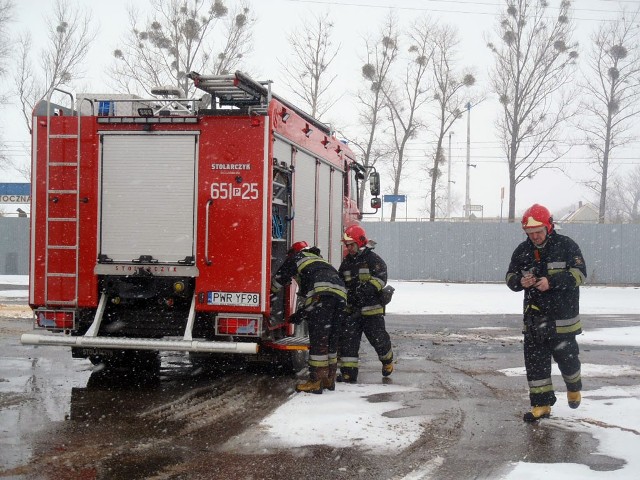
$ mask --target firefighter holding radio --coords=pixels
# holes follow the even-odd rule
[[[555,360],[562,374],[567,390],[567,398],[570,408],[577,408],[581,400],[581,366],[576,335],[581,334],[581,323],[579,315],[579,288],[586,280],[586,266],[579,246],[569,237],[555,233],[552,215],[547,208],[535,203],[523,214],[522,227],[528,238],[517,247],[513,253],[506,277],[507,286],[514,291],[524,291],[524,357],[530,396],[531,410],[524,415],[524,421],[533,422],[550,416],[551,407],[556,402],[551,375],[551,358]]]
[[[356,383],[359,370],[359,349],[363,333],[374,348],[382,365],[382,376],[389,376],[393,371],[393,354],[390,336],[386,330],[384,317],[385,305],[391,299],[385,295],[390,290],[390,286],[386,286],[387,278],[387,266],[383,259],[373,251],[376,243],[367,239],[365,230],[357,224],[346,229],[342,240],[346,247],[347,253],[339,268],[339,272],[345,282],[348,291],[346,318],[343,322],[340,351],[340,375],[337,380],[348,383]]]
[[[296,386],[296,391],[321,394],[324,389],[334,390],[337,366],[338,338],[341,314],[344,310],[347,295],[344,283],[335,268],[320,255],[320,250],[316,247],[309,247],[306,241],[299,241],[292,245],[284,262],[273,277],[270,290],[274,293],[295,279],[298,286],[298,303],[297,310],[290,318],[291,323],[299,323],[306,319],[308,324],[310,344],[309,359],[309,380]]]

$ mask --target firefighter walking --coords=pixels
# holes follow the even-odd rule
[[[550,416],[551,408],[556,402],[551,376],[551,359],[556,360],[566,386],[568,403],[571,408],[577,408],[581,400],[581,367],[576,336],[582,332],[579,314],[579,288],[586,280],[586,266],[579,246],[570,238],[555,232],[552,216],[547,208],[535,203],[523,215],[522,226],[528,238],[517,247],[513,253],[506,277],[507,287],[516,292],[524,290],[524,357],[528,383],[531,408],[524,416],[524,421],[533,422]]]
[[[340,374],[338,381],[356,383],[359,370],[359,350],[363,332],[375,350],[382,365],[382,376],[389,376],[393,370],[393,353],[390,337],[385,327],[384,310],[380,295],[387,282],[387,265],[373,250],[376,243],[367,239],[365,230],[361,226],[354,225],[346,229],[343,239],[348,252],[338,269],[347,286],[347,308],[340,340]]]
[[[271,290],[275,293],[295,279],[299,289],[298,293],[299,297],[297,311],[289,318],[292,323],[308,322],[310,346],[309,359],[309,380],[296,386],[296,391],[321,394],[324,389],[334,390],[337,367],[338,338],[341,314],[345,309],[346,290],[343,282],[335,268],[320,256],[320,250],[316,247],[309,247],[305,240],[293,244],[289,251],[286,259],[274,276],[271,283]]]

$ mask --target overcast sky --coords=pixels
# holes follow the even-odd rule
[[[281,79],[278,59],[286,60],[289,49],[285,36],[313,13],[329,11],[335,23],[335,43],[342,45],[333,70],[339,74],[338,85],[344,97],[326,119],[347,122],[346,131],[354,131],[356,122],[356,107],[350,93],[355,91],[360,81],[360,68],[363,62],[363,37],[377,32],[391,8],[395,10],[402,25],[407,25],[413,18],[428,15],[434,20],[456,26],[461,40],[459,57],[461,65],[473,66],[479,84],[485,84],[491,60],[483,37],[492,31],[497,15],[504,5],[501,0],[473,1],[431,0],[260,0],[253,0],[251,8],[258,20],[255,36],[255,51],[247,63],[259,80],[274,79],[274,91],[287,98],[294,99]],[[497,216],[508,211],[508,180],[506,163],[502,158],[495,135],[496,102],[490,95],[485,102],[471,110],[471,153],[470,188],[471,203],[484,206],[484,216]],[[591,172],[582,155],[578,152],[570,155],[562,165],[566,169],[565,173],[555,170],[540,174],[518,185],[517,212],[521,212],[532,203],[539,202],[548,205],[552,212],[594,198],[579,182]],[[97,92],[106,90],[106,68],[112,60],[112,52],[125,32],[128,23],[126,9],[132,0],[68,0],[90,10],[100,32],[89,60],[86,79],[76,87]],[[421,158],[431,151],[433,138],[424,133],[409,148],[409,168],[400,193],[407,195],[407,208],[399,207],[398,216],[425,217],[425,196],[429,189],[424,170],[420,168]],[[614,18],[622,7],[633,8],[638,6],[638,0],[581,0],[574,3],[578,38],[584,51],[589,44],[589,35],[603,19]],[[452,130],[452,179],[453,215],[460,215],[465,193],[465,180],[467,115]],[[43,16],[50,11],[54,0],[17,0],[15,31],[31,30],[35,46],[41,45],[44,27]],[[5,106],[0,124],[8,152],[25,163],[28,159],[29,137],[16,107]],[[635,142],[626,152],[620,151],[622,169],[629,169],[638,162],[640,143]],[[14,175],[0,171],[0,181],[24,181]],[[383,171],[383,193],[390,193],[391,180],[386,181]],[[506,192],[503,204],[500,197],[502,186]],[[142,10],[148,2],[136,2]],[[551,0],[550,4],[555,7],[560,0]]]

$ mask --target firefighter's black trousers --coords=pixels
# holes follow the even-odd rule
[[[541,340],[525,333],[524,340],[524,357],[530,396],[531,406],[553,406],[556,400],[551,377],[552,366],[551,359],[553,358],[557,364],[562,375],[568,391],[578,391],[582,390],[581,373],[581,364],[579,358],[579,349],[575,335],[567,334],[560,335],[554,332],[547,338]]]
[[[309,363],[310,367],[328,367],[330,358],[335,364],[337,354],[340,325],[340,317],[341,313],[344,309],[344,301],[338,297],[333,295],[321,295],[313,304],[312,309],[307,311],[306,316],[308,322],[310,346],[309,357]]]
[[[343,319],[342,331],[340,341],[340,369],[343,375],[347,375],[352,379],[356,379],[358,374],[359,366],[359,349],[363,333],[376,352],[380,361],[384,364],[388,364],[392,362],[393,358],[392,347],[390,337],[385,327],[384,315],[363,316],[359,315],[353,315]]]

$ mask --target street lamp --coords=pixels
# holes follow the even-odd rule
[[[470,114],[471,104],[469,101],[466,106],[467,108],[467,139],[466,162],[466,181],[465,204],[465,218],[469,219],[470,193]]]
[[[454,133],[455,132],[451,131],[449,133],[448,157],[448,168],[447,199],[447,218],[451,219],[451,160],[451,138]]]

